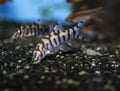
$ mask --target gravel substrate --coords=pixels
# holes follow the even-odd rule
[[[45,57],[41,62],[37,64],[33,64],[31,59],[33,50],[35,46],[36,45],[32,42],[27,43],[29,44],[22,43],[6,44],[0,43],[0,91],[120,91],[120,43],[98,43],[85,43],[80,44],[99,52],[103,55],[99,56],[95,56],[84,54],[81,50],[77,50],[72,52],[62,53],[58,53],[58,54]]]

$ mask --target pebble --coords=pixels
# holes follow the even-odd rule
[[[105,90],[109,91],[108,90],[110,91],[111,86],[107,84],[104,86],[104,90],[107,91]]]
[[[102,81],[102,79],[98,77],[94,77],[93,80],[94,81],[98,83],[101,83]]]
[[[16,68],[17,69],[21,68],[21,66],[19,65],[17,65]]]
[[[117,62],[113,61],[111,62],[114,64]]]
[[[72,70],[76,67],[72,66],[71,69]]]
[[[10,63],[11,68],[14,64],[14,62],[10,62]]]
[[[5,87],[4,91],[10,91],[10,89],[6,88]]]
[[[4,63],[5,68],[7,65],[8,67],[7,63]]]
[[[75,56],[75,59],[78,59],[79,57],[80,56]]]
[[[5,70],[3,70],[3,74],[6,75],[7,73],[7,71]]]
[[[28,52],[31,54],[34,52],[31,50]]]
[[[86,74],[88,72],[84,71],[80,71],[78,74],[81,76]]]
[[[96,66],[95,62],[93,62],[92,61],[91,66]]]
[[[95,74],[100,75],[102,73],[99,71],[95,71]]]
[[[69,84],[73,84],[74,82],[74,80],[72,79],[68,79],[67,83]]]
[[[64,62],[63,66],[66,68],[67,66]]]
[[[111,59],[112,57],[113,59],[114,55],[109,55]]]
[[[1,52],[1,55],[4,55],[5,52]]]
[[[64,58],[64,56],[61,56],[61,58]]]
[[[26,69],[30,69],[30,66],[29,65],[25,65],[24,68]]]
[[[21,60],[18,60],[18,63],[20,63],[24,60],[19,59]]]
[[[117,49],[115,52],[118,56],[119,52]]]
[[[63,78],[62,82],[65,83],[67,82],[67,78]]]
[[[56,73],[56,69],[55,71],[54,69],[50,72],[55,73]]]
[[[84,89],[84,88],[86,86],[88,87],[88,89],[86,88],[85,89],[89,90],[93,91],[92,87],[96,88],[95,87],[94,84],[101,86],[95,89],[98,90],[99,90],[99,88],[106,90],[114,91],[116,90],[111,90],[111,85],[117,88],[119,85],[118,79],[120,79],[119,70],[120,65],[119,62],[120,53],[119,49],[114,50],[114,47],[113,50],[108,48],[105,49],[100,47],[99,46],[90,44],[93,49],[98,51],[102,51],[105,55],[100,57],[98,56],[85,55],[78,50],[80,52],[75,52],[71,54],[69,53],[57,55],[55,59],[53,58],[54,59],[51,58],[46,60],[47,57],[41,61],[41,64],[35,65],[34,66],[29,64],[29,60],[28,62],[25,57],[30,58],[33,51],[32,50],[29,46],[33,47],[33,44],[28,45],[21,47],[22,46],[17,46],[8,50],[1,48],[0,50],[2,50],[0,55],[3,56],[2,59],[0,67],[1,68],[1,72],[4,77],[2,77],[1,81],[1,85],[8,84],[9,86],[12,82],[14,83],[15,82],[19,84],[18,80],[28,79],[28,80],[25,85],[23,80],[23,85],[21,85],[21,87],[24,86],[27,88],[32,82],[33,89],[37,86],[33,85],[39,81],[40,81],[41,88],[43,85],[43,87],[49,85],[49,86],[53,86],[52,83],[56,83],[54,85],[62,86],[64,91],[73,88],[73,90],[79,90]],[[9,75],[8,73],[13,76],[9,76],[11,77],[15,77],[11,79],[9,78],[5,79],[7,78],[5,77]],[[18,71],[20,70],[18,69],[22,67],[24,67],[23,70]],[[108,79],[112,82],[110,83],[106,83]],[[2,91],[10,91],[7,87],[6,89]],[[109,75],[110,78],[108,78],[107,79],[106,74]],[[28,69],[30,70],[28,73],[26,69]],[[17,63],[13,60],[18,60]],[[82,87],[81,87],[83,83],[83,86],[85,83],[85,86]],[[64,84],[67,88],[66,89],[64,88]],[[2,83],[5,81],[6,80],[6,83]],[[11,59],[13,61],[8,61]],[[55,67],[58,65],[59,65],[59,67]],[[30,74],[35,74],[33,75],[28,75]],[[78,85],[79,86],[74,86],[74,85]],[[48,89],[50,88],[52,87],[48,87]],[[13,55],[12,56],[12,57],[9,56]],[[14,66],[16,67],[11,67]],[[23,78],[20,77],[22,76]],[[51,79],[53,78],[54,80]],[[26,49],[26,53],[25,51]],[[19,50],[19,54],[18,52]],[[94,75],[93,73],[94,71]]]
[[[78,64],[73,65],[76,66],[76,67],[80,65]]]
[[[24,79],[29,79],[29,75],[24,75]]]
[[[35,45],[33,43],[29,43],[30,48],[31,47]]]
[[[50,71],[47,69],[43,72],[48,73]]]
[[[42,75],[40,78],[43,80],[44,78],[45,80],[45,76]]]
[[[59,58],[60,56],[61,55],[56,55],[56,58]]]
[[[58,85],[62,84],[62,81],[61,80],[57,80],[55,83]]]
[[[20,49],[20,46],[16,46],[15,48],[16,50]]]
[[[101,47],[97,47],[96,50],[98,51],[103,49]]]

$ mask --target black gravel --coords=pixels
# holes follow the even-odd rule
[[[36,43],[34,45],[33,41],[28,43],[18,43],[8,44],[0,43],[0,91],[120,91],[120,43],[113,43],[115,42],[107,43],[85,43],[87,44],[81,43],[82,47],[83,45],[87,47],[87,48],[91,48],[102,53],[102,56],[93,56],[84,54],[81,50],[76,50],[72,52],[63,53],[59,53],[55,55],[48,56],[41,61],[41,62],[37,64],[33,64],[31,59],[32,55],[32,52],[34,48]]]

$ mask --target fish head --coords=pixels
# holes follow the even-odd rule
[[[43,49],[43,45],[39,43],[36,47],[37,48],[33,51],[33,55],[32,59],[34,62],[32,63],[36,63],[35,64],[40,62],[46,55],[46,51],[44,47]]]
[[[11,39],[15,39],[20,38],[20,36],[21,34],[19,29],[17,29],[17,31],[12,35]]]

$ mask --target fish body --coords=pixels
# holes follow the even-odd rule
[[[57,32],[58,31],[60,30],[61,32],[63,29],[63,27],[61,23],[55,24],[45,24],[33,23],[31,24],[21,25],[20,28],[17,28],[15,33],[14,33],[10,39],[11,40],[13,41],[15,39],[27,37],[31,37],[35,36],[41,38],[51,33],[53,30]]]
[[[50,26],[46,25],[47,24],[42,24],[42,25],[38,23],[33,23],[31,24],[21,25],[20,28],[17,28],[15,33],[13,34],[11,38],[12,40],[15,39],[26,37],[28,37],[37,36],[42,37],[50,33]]]
[[[86,33],[89,37],[90,39],[94,39],[97,35],[98,30],[102,29],[101,28],[101,25],[103,22],[102,14],[104,13],[103,7],[100,7],[92,9],[81,10],[70,15],[67,19],[67,21],[75,23],[78,23],[81,19],[81,18],[85,16],[90,17],[90,19],[91,20],[87,21],[87,23],[84,28],[83,30],[85,34]]]
[[[48,35],[43,38],[40,43],[38,43],[33,53],[33,60],[37,62],[38,62],[43,59],[46,55],[51,54],[57,53],[56,52],[56,50],[61,49],[59,50],[64,50],[63,44],[65,43],[69,43],[69,41],[71,41],[73,39],[86,40],[86,36],[83,34],[82,29],[86,23],[86,21],[90,18],[88,17],[84,17],[79,23],[72,28],[67,29],[62,31],[54,32],[54,31],[52,32]]]
[[[81,20],[81,18],[85,16],[90,17],[92,17],[90,18],[99,22],[103,21],[96,15],[102,14],[104,12],[102,7],[97,7],[99,8],[91,9],[81,10],[70,15],[66,20],[70,22],[77,23]]]

